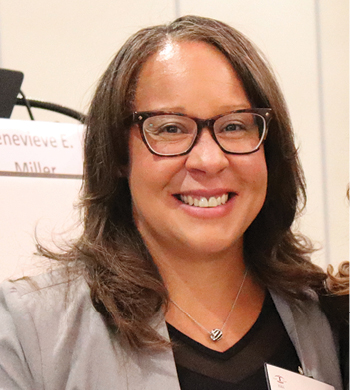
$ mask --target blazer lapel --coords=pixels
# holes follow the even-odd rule
[[[305,376],[306,375],[334,386],[336,390],[342,390],[342,383],[338,356],[334,340],[334,336],[327,319],[315,300],[310,300],[291,306],[282,298],[274,293],[270,292],[276,307],[300,359]]]

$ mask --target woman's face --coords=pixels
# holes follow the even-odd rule
[[[158,249],[163,252],[170,251],[178,255],[192,255],[216,254],[229,251],[242,253],[244,233],[260,211],[265,199],[267,186],[267,171],[263,147],[253,154],[247,155],[232,155],[224,153],[213,140],[208,130],[204,128],[198,141],[189,154],[175,157],[161,157],[151,154],[143,143],[137,126],[133,126],[130,133],[129,150],[130,155],[129,182],[132,198],[134,221],[153,256]],[[229,111],[251,107],[241,83],[225,56],[212,46],[202,42],[168,42],[163,49],[148,59],[141,70],[136,90],[135,105],[136,111],[168,111],[184,113],[190,116],[206,119]],[[228,197],[226,203],[213,207],[196,207],[185,202],[184,196],[194,199]]]

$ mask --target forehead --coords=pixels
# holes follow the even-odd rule
[[[204,42],[182,41],[167,41],[161,49],[147,60],[141,69],[136,87],[135,104],[137,110],[173,109],[178,108],[185,112],[188,107],[200,103],[210,106],[215,99],[216,105],[229,106],[228,109],[234,109],[242,105],[247,106],[247,99],[245,91],[240,80],[228,59],[215,47]]]

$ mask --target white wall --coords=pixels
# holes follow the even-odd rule
[[[348,0],[183,0],[136,0],[128,2],[120,0],[10,0],[0,0],[0,67],[21,70],[25,73],[23,89],[27,96],[54,102],[85,112],[99,76],[106,67],[112,56],[128,36],[142,27],[169,21],[181,14],[195,14],[217,18],[230,24],[248,35],[265,53],[271,62],[284,92],[290,109],[308,185],[308,205],[299,228],[323,248],[314,255],[314,260],[322,265],[332,262],[336,264],[348,258],[348,204],[346,197],[348,176]],[[69,214],[76,192],[67,193],[68,201],[62,202],[62,194],[52,191],[50,200],[52,206],[39,207],[38,214],[46,214],[53,220],[58,207],[61,215]],[[43,120],[71,121],[63,116],[35,110],[36,119]],[[7,224],[20,224],[20,218],[11,219],[8,213],[4,224],[4,210],[0,208],[0,234],[7,229]],[[23,107],[16,107],[12,117],[23,119],[28,117]],[[14,243],[7,254],[13,262],[19,253]],[[40,189],[44,182],[37,178],[34,187]],[[10,202],[6,207],[16,209],[15,203]],[[59,186],[56,182],[50,182],[49,186]],[[29,209],[25,206],[21,213],[27,213]],[[5,268],[3,275],[10,271]],[[7,261],[0,256],[0,261]]]

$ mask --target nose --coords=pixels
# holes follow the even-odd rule
[[[208,129],[203,129],[198,140],[190,152],[187,157],[186,164],[186,168],[191,171],[199,171],[204,172],[208,174],[214,175],[225,169],[229,165],[229,161],[226,153],[221,150],[219,146],[212,137]]]

